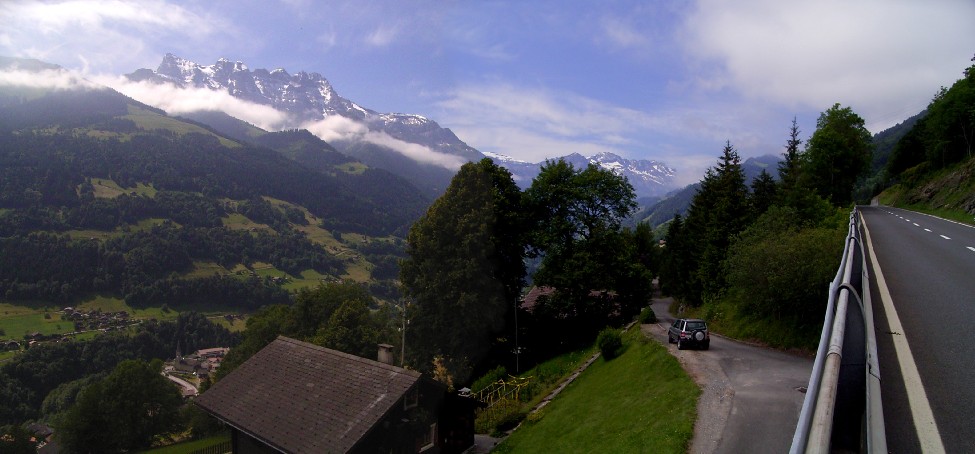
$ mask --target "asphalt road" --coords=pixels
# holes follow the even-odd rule
[[[901,325],[899,329],[883,303],[876,268],[871,268],[871,294],[875,315],[887,441],[891,452],[930,452],[939,450],[939,444],[947,452],[975,452],[975,384],[972,377],[972,367],[975,363],[975,228],[913,212],[885,207],[862,207],[861,211],[870,237],[867,247],[876,255],[877,263],[885,279],[890,301]],[[898,358],[896,343],[906,341],[916,367],[912,368],[903,350]],[[925,413],[933,415],[934,425],[924,418]],[[914,369],[921,384],[914,384]],[[924,395],[931,410],[924,409]]]
[[[676,346],[667,342],[667,328],[674,320],[666,311],[671,299],[655,300],[653,307],[661,322],[655,325],[643,325],[643,331],[665,345],[703,390],[698,404],[698,417],[690,453],[788,453],[804,397],[802,390],[807,386],[812,366],[812,359],[794,355],[713,335],[709,351],[691,350],[677,350]]]

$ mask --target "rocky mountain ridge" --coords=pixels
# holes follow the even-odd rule
[[[561,157],[577,168],[583,168],[591,163],[612,171],[618,175],[625,176],[633,186],[638,197],[649,197],[662,196],[675,188],[674,178],[677,171],[663,163],[652,160],[638,160],[628,159],[609,152],[602,152],[589,157],[576,153]],[[483,153],[497,164],[506,168],[511,172],[516,182],[522,187],[527,187],[545,162],[533,163],[519,160],[503,155],[492,153]]]
[[[267,105],[290,115],[295,126],[324,119],[336,115],[362,123],[371,130],[384,132],[397,139],[426,146],[436,151],[459,156],[469,160],[479,159],[481,154],[458,138],[449,129],[440,127],[436,122],[419,115],[394,113],[381,113],[361,106],[339,95],[328,81],[319,73],[302,71],[292,74],[281,68],[272,70],[262,69],[251,70],[243,63],[222,58],[212,65],[202,65],[168,53],[156,70],[140,69],[126,76],[131,80],[173,84],[185,88],[204,88],[224,91],[237,98],[258,104]]]
[[[225,92],[239,99],[267,106],[289,114],[292,127],[302,127],[333,116],[339,116],[364,125],[370,131],[387,135],[407,145],[418,144],[438,153],[457,157],[454,162],[475,161],[487,156],[510,171],[520,185],[527,186],[536,175],[543,163],[526,163],[492,153],[482,153],[460,140],[452,131],[421,115],[396,113],[381,113],[361,106],[339,95],[327,79],[317,72],[299,72],[292,74],[284,69],[251,69],[242,62],[222,58],[212,65],[202,65],[168,53],[155,70],[143,68],[127,75],[130,80],[172,84],[184,88],[202,88]],[[329,140],[337,149],[371,166],[387,170],[407,178],[425,193],[435,197],[445,189],[457,168],[441,164],[419,162],[395,150],[397,145],[384,140],[350,139]],[[574,154],[562,157],[579,168],[594,163],[628,178],[640,197],[662,195],[675,188],[673,181],[676,171],[662,163],[651,160],[630,160],[611,153],[600,153],[590,157]]]

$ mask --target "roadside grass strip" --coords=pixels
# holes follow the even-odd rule
[[[537,413],[529,414],[522,425],[492,451],[499,453],[539,452],[582,453],[598,452],[667,453],[685,453],[693,435],[699,389],[665,347],[643,336],[637,324],[624,335],[624,353],[613,360],[598,359],[548,405]]]

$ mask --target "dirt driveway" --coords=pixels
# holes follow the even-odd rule
[[[690,450],[691,453],[780,453],[788,451],[798,418],[812,366],[812,358],[801,357],[712,335],[709,351],[677,350],[676,346],[667,342],[667,327],[675,320],[667,311],[671,299],[655,299],[653,306],[660,323],[641,326],[642,332],[662,343],[676,357],[702,390],[697,409],[698,417]]]

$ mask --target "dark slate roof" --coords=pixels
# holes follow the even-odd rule
[[[354,356],[281,336],[195,399],[196,404],[236,428],[284,452],[348,452],[420,379],[421,373]]]

